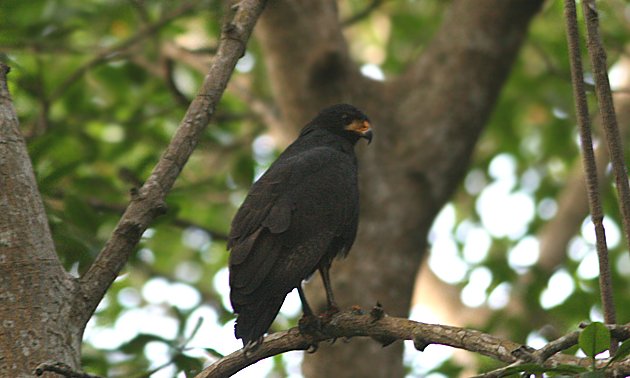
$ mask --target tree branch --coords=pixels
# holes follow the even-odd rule
[[[36,260],[43,261],[54,266],[54,273],[61,277],[65,276],[62,267],[58,261],[42,200],[38,190],[31,162],[27,152],[27,148],[19,128],[18,118],[8,88],[7,75],[11,68],[0,61],[0,252],[7,251],[7,255],[1,254],[5,258],[0,260],[0,274],[4,263],[17,265],[21,263],[32,263]]]
[[[473,148],[490,115],[528,29],[529,22],[541,7],[542,0],[485,0],[472,2],[459,0],[452,2],[438,31],[419,59],[409,67],[408,71],[394,82],[395,98],[405,99],[397,106],[396,117],[401,118],[398,136],[412,144],[402,158],[410,170],[416,169],[427,182],[431,197],[427,202],[443,204],[452,194],[469,165],[461,163],[468,160]],[[450,104],[458,103],[456,113]],[[414,120],[423,120],[420,128]]]
[[[175,226],[182,229],[191,228],[199,229],[207,233],[213,240],[227,241],[227,234],[221,231],[211,229],[203,225],[187,219],[181,218],[173,218],[170,223]],[[127,206],[115,204],[105,202],[95,198],[88,198],[86,201],[90,206],[96,210],[119,213],[123,215]]]
[[[366,18],[376,9],[382,4],[384,0],[373,0],[360,11],[341,21],[341,25],[344,27],[350,26]]]
[[[250,111],[261,123],[265,125],[278,143],[285,146],[289,144],[291,140],[282,131],[286,129],[281,118],[273,104],[257,96],[250,91],[251,83],[241,75],[237,75],[229,82],[227,91],[239,98],[248,105]],[[161,53],[165,59],[180,62],[201,73],[205,72],[211,54],[216,52],[210,51],[193,52],[183,48],[171,42],[165,42],[161,48]]]
[[[241,349],[216,361],[194,378],[227,377],[263,359],[293,350],[306,350],[320,342],[333,341],[338,338],[347,338],[362,336],[389,343],[398,340],[413,340],[415,348],[422,351],[431,344],[445,345],[484,355],[503,362],[511,363],[536,362],[549,367],[559,364],[569,364],[590,367],[591,359],[557,353],[577,343],[577,331],[538,350],[517,343],[474,330],[443,325],[422,323],[402,318],[390,317],[373,310],[368,314],[358,310],[340,312],[325,320],[320,333],[309,335],[302,334],[297,327],[267,336],[262,344],[252,350]],[[608,327],[619,337],[627,337],[630,330],[629,325]],[[606,360],[599,360],[602,366]],[[630,371],[629,367],[625,367],[625,372]]]
[[[581,3],[586,24],[588,52],[591,60],[596,92],[605,136],[607,141],[610,157],[616,181],[616,186],[619,197],[619,205],[622,216],[624,233],[626,237],[626,242],[630,245],[630,187],[624,157],[624,152],[618,126],[608,78],[606,56],[599,33],[599,26],[597,8],[594,0],[586,0]]]
[[[595,230],[597,251],[599,260],[599,280],[605,323],[612,324],[616,323],[615,308],[612,290],[612,283],[605,232],[603,224],[603,212],[600,198],[596,163],[592,145],[591,128],[587,101],[586,96],[579,44],[579,34],[578,30],[575,0],[565,0],[565,9],[564,14],[566,22],[567,37],[569,49],[573,94],[575,101],[576,110],[581,144],[582,158],[585,174],[587,193],[592,220]],[[616,351],[616,344],[613,340],[610,351]],[[620,137],[616,127],[618,141],[620,144]],[[624,178],[627,188],[627,179],[624,174]],[[612,107],[612,96],[610,100]]]
[[[265,5],[266,0],[244,0],[233,8],[235,15],[224,24],[221,36],[221,41],[218,51],[199,91],[188,110],[169,145],[145,183],[137,192],[132,193],[132,199],[110,238],[89,269],[80,279],[81,289],[74,300],[77,311],[77,321],[86,323],[108,288],[125,264],[144,231],[155,218],[166,211],[165,198],[198,142],[212,115],[239,58],[244,54],[246,45],[255,24]]]
[[[573,346],[578,344],[579,332],[572,332],[549,343],[542,348],[534,351],[525,358],[521,358],[516,362],[504,367],[482,374],[478,375],[472,378],[498,378],[507,376],[508,372],[514,373],[513,368],[529,363],[533,363],[548,368],[556,367],[561,364],[575,366],[588,367],[600,369],[607,368],[609,372],[614,372],[612,376],[626,376],[630,371],[630,358],[623,359],[616,363],[611,363],[609,366],[610,359],[598,359],[594,361],[590,358],[580,358],[564,354],[556,354]],[[617,340],[624,340],[630,337],[630,324],[623,325],[608,325],[607,328],[611,331],[611,336]]]

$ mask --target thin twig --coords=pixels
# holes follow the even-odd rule
[[[383,0],[371,0],[373,1],[363,9],[355,14],[342,21],[341,24],[343,27],[347,27],[362,20],[368,16],[377,8],[383,3]]]
[[[190,220],[181,218],[175,218],[171,220],[171,224],[182,229],[191,228],[195,228],[203,231],[209,235],[214,240],[227,241],[227,233],[211,229],[205,226]],[[95,198],[91,198],[86,201],[88,205],[96,210],[118,213],[122,215],[126,209],[125,205],[114,204],[105,202]]]
[[[565,17],[571,69],[572,84],[581,143],[582,157],[585,173],[587,192],[591,214],[591,218],[595,228],[597,253],[598,253],[600,274],[599,281],[605,322],[609,324],[616,324],[615,308],[612,290],[612,285],[605,232],[603,224],[603,215],[597,179],[597,171],[592,142],[590,121],[584,83],[583,71],[579,45],[579,36],[575,0],[565,0],[565,6],[564,13]],[[617,349],[614,340],[611,344],[611,352]],[[624,178],[627,187],[627,179],[624,174]]]
[[[256,95],[250,90],[251,84],[240,75],[235,77],[230,81],[228,90],[247,104],[253,115],[254,115],[273,132],[281,144],[288,144],[285,133],[286,127],[283,126],[283,120],[274,105]],[[209,57],[198,52],[192,52],[172,43],[165,43],[162,47],[162,53],[166,58],[177,59],[178,62],[183,63],[197,71],[203,73],[207,65],[207,61]]]
[[[540,362],[544,362],[545,361],[555,354],[559,352],[567,349],[577,344],[579,336],[579,332],[575,331],[550,342],[538,351],[534,353]]]
[[[86,273],[79,279],[80,289],[75,298],[74,305],[78,322],[87,322],[99,302],[111,284],[128,260],[143,233],[154,219],[166,211],[165,198],[203,134],[227,85],[238,59],[244,54],[246,45],[255,24],[265,5],[266,0],[241,0],[234,9],[233,18],[228,18],[223,27],[219,49],[197,95],[189,107],[172,140],[143,186],[132,194],[132,199],[108,241]]]
[[[192,332],[189,337],[185,339],[182,344],[174,348],[175,351],[169,360],[158,366],[146,372],[144,372],[134,377],[135,378],[149,378],[159,371],[165,368],[174,363],[177,358],[182,355],[185,350],[186,350],[187,346],[197,333],[202,325],[204,318],[200,317],[197,322]]]

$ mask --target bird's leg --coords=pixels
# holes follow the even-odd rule
[[[301,300],[303,312],[304,316],[313,316],[314,314],[307,301],[301,283],[297,288],[300,300]]]
[[[300,299],[302,303],[303,315],[300,319],[298,323],[298,327],[300,331],[303,335],[314,335],[318,333],[321,329],[321,323],[319,318],[315,316],[306,299],[301,283],[297,288]],[[313,342],[310,346],[307,351],[311,354],[317,350],[318,346],[317,342]]]
[[[329,273],[330,265],[328,264],[322,264],[319,269],[325,289],[327,298],[327,313],[333,314],[340,311],[339,310],[334,299]]]

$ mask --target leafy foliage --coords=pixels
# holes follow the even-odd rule
[[[127,202],[130,190],[139,186],[155,164],[186,109],[184,100],[193,96],[202,75],[185,62],[184,52],[207,58],[216,46],[223,2],[198,1],[187,11],[140,37],[140,32],[179,11],[177,2],[133,1],[4,0],[0,12],[0,47],[13,68],[10,85],[49,218],[57,250],[65,267],[75,274],[83,272],[107,240]],[[454,218],[450,234],[466,272],[451,282],[467,293],[481,291],[482,301],[473,306],[489,306],[493,313],[479,327],[491,332],[502,332],[516,341],[556,338],[583,320],[600,318],[597,277],[585,273],[584,262],[594,251],[585,226],[568,247],[568,256],[552,271],[540,269],[536,260],[520,266],[510,258],[521,241],[537,235],[558,208],[558,197],[579,160],[560,2],[550,2],[532,25],[530,34],[471,164],[469,176],[452,203]],[[124,274],[113,285],[88,327],[83,364],[88,371],[107,376],[128,376],[170,362],[168,374],[198,371],[204,363],[230,351],[223,345],[231,333],[231,311],[225,296],[225,237],[233,211],[254,179],[278,153],[259,117],[249,106],[247,97],[233,90],[226,95],[210,127],[167,200],[170,211],[145,234]],[[438,26],[448,2],[424,1],[416,2],[386,2],[361,21],[345,28],[357,64],[379,66],[387,77],[400,74],[421,52]],[[533,208],[520,229],[508,234],[493,233],[479,201],[488,187],[503,180],[510,181],[505,195],[519,194]],[[604,34],[611,62],[619,59],[628,41],[625,1],[603,2]],[[272,104],[261,53],[253,40],[247,57],[252,67],[242,66],[236,77],[247,84],[248,95]],[[610,245],[614,287],[628,287],[628,251],[622,242]],[[619,229],[619,216],[610,184],[604,191],[609,236]],[[478,230],[489,242],[485,251],[472,259],[466,249],[470,230]],[[595,327],[592,338],[585,329],[580,346],[593,358],[606,342]],[[563,300],[546,305],[540,299],[555,289],[559,276],[564,277]],[[365,1],[340,1],[343,19],[363,9]],[[181,348],[203,315],[206,340],[192,339],[187,347]],[[451,360],[434,369],[444,375],[458,374],[463,367]],[[503,290],[523,301],[516,312],[507,302],[497,300]],[[183,49],[179,57],[164,56],[163,45],[174,41]],[[479,289],[474,272],[490,272],[489,283]],[[296,312],[286,311],[279,323],[294,324]],[[620,304],[630,302],[630,293],[620,290],[616,295]],[[618,307],[619,319],[630,317],[629,306]],[[279,357],[271,367],[281,372],[287,367]],[[497,175],[495,167],[507,161],[508,171]],[[615,357],[627,355],[630,347],[625,342]],[[159,319],[159,330],[147,325]],[[537,254],[534,247],[524,253]]]

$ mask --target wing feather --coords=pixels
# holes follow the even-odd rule
[[[234,219],[229,237],[231,299],[236,312],[240,307],[263,299],[268,292],[274,295],[285,295],[316,270],[326,254],[333,254],[325,260],[331,260],[337,253],[349,250],[355,235],[358,210],[358,194],[356,184],[356,166],[353,157],[329,147],[318,147],[287,158],[280,157],[254,185]]]

